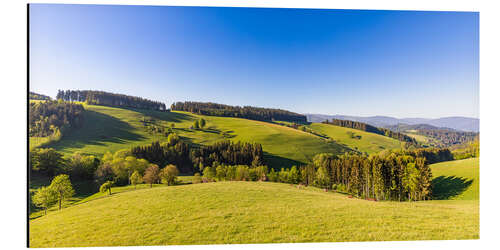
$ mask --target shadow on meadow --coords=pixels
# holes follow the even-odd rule
[[[158,111],[142,109],[138,109],[126,108],[129,110],[140,113],[145,116],[149,116],[153,118],[161,120],[167,122],[173,122],[178,123],[186,121],[191,121],[196,120],[195,116],[189,114],[173,112],[169,111]]]
[[[147,139],[145,137],[132,131],[136,129],[126,122],[120,120],[112,116],[90,110],[85,110],[85,125],[80,129],[76,129],[64,136],[71,140],[64,140],[60,142],[56,142],[52,147],[58,150],[68,147],[77,148],[81,148],[87,145],[98,145],[102,146],[109,142],[123,144],[128,142],[126,141],[134,141]]]
[[[282,168],[290,168],[295,165],[296,167],[300,166],[305,164],[302,162],[287,158],[276,155],[271,154],[267,152],[264,152],[264,160],[267,165],[271,168],[274,168],[275,170],[279,170]]]
[[[438,176],[432,180],[433,192],[434,199],[443,200],[448,199],[461,194],[471,185],[473,181],[462,177],[450,176]]]

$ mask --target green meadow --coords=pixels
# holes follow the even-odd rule
[[[369,154],[381,151],[385,149],[394,149],[403,147],[403,142],[397,140],[392,138],[376,134],[354,129],[348,128],[332,125],[320,123],[311,123],[308,127],[314,131],[324,134],[333,139],[338,143],[347,147],[354,149],[358,151],[367,153]],[[360,136],[360,138],[352,138],[349,133],[353,133],[354,136]]]
[[[166,127],[174,126],[173,130],[185,141],[195,144],[211,144],[217,141],[227,139],[234,141],[251,142],[261,143],[267,162],[274,167],[288,166],[307,163],[315,154],[324,152],[339,153],[346,152],[351,150],[348,146],[326,140],[318,136],[276,124],[237,118],[208,116],[198,115],[186,112],[165,112],[128,109],[91,105],[85,105],[85,125],[81,128],[64,135],[61,140],[49,146],[67,155],[77,152],[101,156],[107,151],[114,152],[123,149],[130,149],[131,147],[148,144],[154,141],[166,141],[166,136],[159,134],[154,134],[147,131],[141,121],[145,118],[154,120],[155,125]],[[190,129],[194,121],[203,118],[207,121],[206,129]],[[394,139],[394,145],[398,145]]]
[[[459,193],[454,196],[445,196],[436,190],[441,197],[437,200],[413,202],[376,202],[353,198],[343,194],[323,191],[314,187],[299,188],[295,185],[266,182],[222,182],[173,186],[157,185],[152,188],[142,184],[136,189],[131,186],[113,189],[113,195],[96,194],[60,211],[51,211],[46,215],[30,221],[30,247],[112,246],[143,245],[252,243],[366,241],[479,239],[479,186],[478,158],[435,164],[431,166],[435,180]],[[465,187],[457,187],[456,177],[467,183]],[[188,181],[190,177],[181,177]]]

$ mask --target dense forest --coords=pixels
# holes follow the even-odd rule
[[[385,128],[379,128],[365,123],[347,120],[333,119],[331,121],[327,120],[322,123],[329,124],[344,127],[356,129],[364,131],[378,134],[386,136],[405,142],[409,143],[411,145],[416,146],[418,145],[417,141],[413,138],[409,136],[399,132],[395,132]]]
[[[59,90],[56,97],[57,99],[61,99],[67,101],[74,101],[85,102],[92,105],[101,105],[117,107],[125,107],[142,109],[157,110],[166,110],[166,106],[163,102],[154,101],[138,97],[112,93],[102,91],[84,90]]]
[[[30,91],[29,94],[29,99],[32,100],[51,100],[51,97],[50,97],[46,95],[40,94],[33,92]]]
[[[428,165],[423,157],[414,157],[410,155],[392,153],[386,156],[375,155],[371,156],[349,155],[347,154],[339,157],[328,154],[320,154],[315,157],[312,164],[302,167],[300,171],[303,182],[307,185],[314,184],[322,188],[347,192],[359,197],[372,198],[378,200],[425,200],[430,198],[432,173]]]
[[[161,144],[158,142],[154,142],[150,145],[144,146],[140,146],[132,148],[131,152],[133,156],[138,158],[143,159],[160,166],[165,166],[168,164],[172,164],[176,165],[181,173],[191,173],[203,171],[204,166],[211,166],[215,164],[238,165],[259,165],[263,164],[263,153],[261,144],[255,144],[225,141],[217,142],[212,145],[194,147],[183,142],[174,134],[170,134],[167,142]]]
[[[67,102],[49,101],[44,102],[29,103],[29,136],[43,137],[51,135],[55,133],[61,133],[70,128],[77,128],[83,125],[84,118],[83,113],[84,109],[82,105]]]
[[[228,165],[215,163],[203,169],[203,182],[216,181],[268,181],[313,186],[321,188],[350,194],[360,198],[379,200],[413,201],[430,199],[432,194],[432,174],[427,157],[434,159],[445,160],[446,157],[440,157],[441,152],[428,150],[416,152],[400,150],[401,151],[390,151],[370,156],[353,154],[348,154],[337,156],[326,153],[317,154],[308,165],[300,166],[294,166],[288,169],[282,168],[279,172],[264,165]]]
[[[262,121],[285,121],[301,123],[306,123],[307,121],[306,116],[296,113],[280,109],[263,108],[257,107],[245,106],[241,107],[207,102],[208,103],[200,102],[176,102],[171,105],[171,110],[185,111],[198,114],[214,116],[233,117],[243,118]]]

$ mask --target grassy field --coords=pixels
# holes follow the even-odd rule
[[[431,165],[431,167],[434,179],[433,181],[434,189],[433,191],[435,196],[440,199],[469,200],[479,200],[479,158],[471,158],[469,159],[445,162],[444,162]]]
[[[29,140],[30,149],[32,149],[40,146],[46,143],[50,140],[49,136],[45,137],[30,137]]]
[[[143,184],[136,190],[131,187],[115,188],[112,195],[97,194],[61,211],[54,211],[45,216],[30,221],[30,246],[36,247],[107,246],[185,244],[259,243],[282,242],[305,242],[414,240],[479,239],[478,159],[467,160],[441,163],[431,166],[435,177],[453,177],[474,180],[457,196],[448,196],[446,200],[439,200],[415,202],[375,202],[349,198],[345,195],[324,191],[314,188],[300,188],[287,184],[263,182],[223,182],[174,186],[168,187],[159,185],[152,189]]]
[[[121,149],[129,149],[134,146],[147,144],[157,140],[163,141],[167,138],[162,134],[150,134],[143,126],[141,120],[145,117],[154,119],[156,125],[166,127],[174,124],[174,131],[180,135],[183,140],[195,144],[211,144],[219,140],[228,139],[235,141],[254,142],[262,144],[266,159],[272,166],[278,167],[309,162],[315,154],[323,152],[342,153],[351,149],[333,142],[329,142],[317,136],[290,128],[270,123],[237,118],[206,116],[197,115],[185,112],[163,112],[125,109],[102,106],[86,105],[85,120],[85,126],[66,135],[58,142],[53,143],[51,147],[66,154],[78,152],[100,156],[107,151],[114,152]],[[198,130],[190,129],[193,122],[202,117],[207,121],[207,128]]]
[[[403,144],[400,141],[384,136],[359,130],[332,125],[319,123],[311,123],[308,127],[315,131],[326,135],[333,139],[337,142],[346,146],[357,150],[361,152],[365,152],[369,154],[381,151],[385,149],[390,149],[401,148]],[[354,133],[355,136],[361,136],[361,138],[352,138],[349,134],[349,132]]]

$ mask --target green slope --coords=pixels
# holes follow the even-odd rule
[[[210,144],[226,138],[235,141],[256,142],[262,144],[268,162],[274,167],[286,166],[308,162],[315,154],[323,152],[341,153],[351,149],[336,143],[329,142],[317,136],[307,133],[275,124],[244,119],[223,117],[205,116],[197,115],[185,112],[163,112],[125,109],[101,106],[86,105],[85,124],[82,128],[73,131],[51,146],[67,155],[77,151],[88,154],[101,155],[108,151],[113,152],[122,149],[128,149],[134,146],[147,144],[157,140],[166,140],[165,135],[154,135],[147,132],[140,121],[145,117],[156,119],[156,125],[167,126],[175,125],[174,131],[179,134],[183,140],[196,144]],[[202,116],[207,122],[207,128],[202,130],[195,130],[189,129],[193,122]]]
[[[466,239],[477,239],[479,235],[479,223],[478,202],[464,201],[386,202],[375,202],[349,198],[344,195],[329,192],[327,193],[315,188],[299,189],[288,184],[261,182],[219,182],[213,183],[163,187],[119,193],[73,206],[30,221],[30,243],[32,247],[112,246],[138,245],[244,243],[348,241],[397,240]]]
[[[433,190],[434,196],[438,199],[470,200],[479,200],[479,158],[472,158],[461,160],[444,162],[431,165],[433,176]]]
[[[311,123],[308,127],[315,131],[326,135],[333,139],[337,142],[346,146],[369,154],[381,151],[385,149],[396,149],[402,147],[403,143],[395,139],[380,135],[359,130],[326,124],[318,123]],[[348,132],[353,133],[362,137],[360,139],[352,138],[351,137]]]

